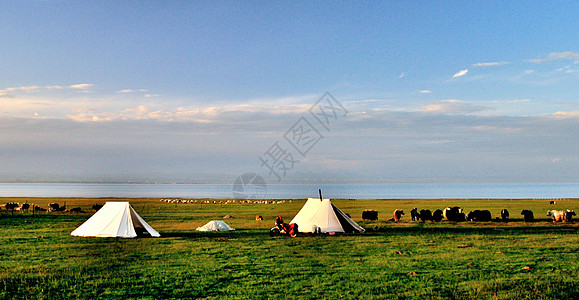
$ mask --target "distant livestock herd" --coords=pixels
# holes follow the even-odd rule
[[[490,210],[475,210],[465,214],[462,208],[458,207],[448,207],[443,210],[438,209],[433,212],[428,209],[423,209],[419,211],[415,206],[410,212],[412,222],[413,221],[430,221],[439,222],[445,219],[449,221],[456,222],[472,221],[473,222],[489,222],[493,220]],[[551,217],[554,222],[573,222],[572,218],[577,214],[572,210],[549,210],[547,212],[547,216]],[[362,220],[378,220],[378,211],[374,210],[365,210],[362,214]],[[534,215],[531,210],[522,210],[521,213],[525,222],[531,222],[535,221]],[[397,209],[393,213],[393,217],[389,221],[398,222],[404,214],[403,210]],[[500,218],[498,217],[495,219],[507,222],[510,216],[508,209],[503,209],[500,213]]]
[[[465,214],[462,208],[456,206],[454,207],[448,207],[443,210],[439,209],[432,212],[428,209],[423,209],[419,211],[415,206],[410,212],[412,221],[430,221],[439,222],[444,219],[455,222],[471,221],[476,222],[488,222],[493,221],[490,210],[475,210]],[[18,211],[22,212],[27,211],[32,208],[35,211],[85,213],[80,207],[66,209],[66,203],[62,206],[57,203],[49,203],[47,209],[30,203],[19,203],[11,202],[0,206],[0,210]],[[553,222],[571,222],[576,213],[572,210],[549,210],[546,215],[552,218]],[[287,201],[247,200],[241,200],[237,203],[248,204],[277,204],[284,203]],[[378,220],[378,211],[374,210],[365,210],[362,214],[362,220]],[[525,222],[531,222],[535,221],[534,213],[530,210],[522,210],[520,214],[522,215]],[[389,221],[399,222],[405,212],[399,208],[393,211],[393,218]],[[236,200],[222,201],[218,201],[200,200],[199,203],[225,204],[236,203]],[[496,220],[508,221],[510,215],[507,209],[503,209],[500,213],[500,219],[498,216]],[[190,202],[184,202],[180,199],[162,199],[161,202],[178,203],[197,203],[197,199]],[[93,210],[97,211],[103,206],[99,204],[92,205]],[[552,200],[550,204],[556,204]]]
[[[66,207],[66,203],[62,206],[57,203],[50,203],[46,209],[40,206],[29,203],[22,203],[10,202],[0,206],[0,210],[20,211],[21,212],[27,211],[32,208],[33,212],[63,212],[82,213],[86,213],[79,207],[68,209]],[[92,206],[96,212],[103,205],[96,204]]]

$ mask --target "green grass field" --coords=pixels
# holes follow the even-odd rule
[[[88,212],[83,214],[62,213],[0,212],[0,299],[153,299],[170,298],[267,299],[271,298],[324,299],[346,298],[397,299],[577,299],[579,294],[579,246],[578,223],[550,223],[545,211],[552,209],[578,209],[579,199],[558,199],[554,206],[547,200],[336,200],[332,202],[369,231],[363,234],[354,234],[287,237],[269,237],[269,231],[277,215],[282,215],[288,223],[304,203],[304,199],[275,204],[212,203],[208,204],[172,204],[153,199],[128,199],[140,215],[161,234],[162,238],[130,239],[72,237],[70,233],[92,215],[91,206],[111,199],[19,199],[1,198],[0,202],[27,202],[46,207],[49,202],[66,203],[68,208],[79,207]],[[410,222],[409,210],[414,206],[433,210],[451,206],[461,206],[464,210],[489,209],[495,218],[504,207],[511,212],[511,222],[457,223],[445,221],[438,223]],[[210,233],[196,232],[195,228],[226,215],[235,217],[224,221],[238,230],[232,232]],[[361,212],[366,209],[376,209],[380,212],[378,221],[361,221]],[[522,209],[531,209],[538,221],[526,224],[519,214]],[[388,222],[394,209],[402,209],[407,213],[399,223]],[[262,215],[265,221],[255,221],[255,215]]]

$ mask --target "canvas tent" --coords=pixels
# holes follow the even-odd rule
[[[128,202],[105,202],[107,203],[90,218],[70,234],[74,236],[97,237],[120,237],[124,238],[147,237],[158,237],[161,235],[156,231],[140,217]]]
[[[308,232],[312,233],[317,231],[324,233],[336,232],[337,233],[351,233],[364,232],[365,230],[338,208],[331,203],[330,199],[323,199],[309,198],[302,208],[290,223],[297,223],[299,232]]]
[[[235,230],[223,221],[217,220],[216,222],[215,220],[209,222],[203,226],[196,229],[198,231],[226,231]]]

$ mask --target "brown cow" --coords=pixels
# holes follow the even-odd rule
[[[547,216],[549,216],[553,218],[553,222],[559,222],[559,221],[563,222],[565,219],[566,212],[564,211],[553,210],[549,210],[547,213]]]
[[[398,222],[404,213],[403,210],[396,209],[393,213],[393,218],[395,222]]]

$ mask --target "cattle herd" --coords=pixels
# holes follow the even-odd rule
[[[465,214],[462,208],[458,207],[448,207],[443,210],[438,209],[433,212],[428,209],[423,209],[419,211],[415,206],[410,212],[412,222],[413,221],[419,221],[423,222],[428,221],[439,222],[445,219],[449,221],[458,222],[468,221],[477,222],[489,222],[493,220],[490,210],[477,210],[471,211]],[[573,217],[577,214],[572,210],[549,210],[547,212],[547,216],[551,217],[554,222],[573,222]],[[378,211],[374,210],[365,210],[362,214],[362,220],[378,220]],[[530,210],[522,210],[521,213],[525,222],[531,222],[535,221],[534,213]],[[510,215],[507,209],[500,210],[500,217],[496,217],[494,220],[502,221],[505,222],[509,220]],[[393,217],[389,221],[398,222],[404,214],[403,210],[397,209],[393,213]]]
[[[15,211],[25,212],[31,209],[35,212],[63,212],[82,213],[86,213],[79,207],[72,208],[67,210],[66,203],[63,205],[56,203],[49,203],[47,208],[42,207],[34,204],[28,203],[22,203],[10,202],[0,206],[0,210],[5,210],[14,212]],[[96,212],[103,205],[96,204],[92,206]]]
[[[444,219],[455,222],[471,221],[476,222],[489,222],[493,220],[490,210],[477,210],[471,211],[465,214],[462,208],[456,206],[454,207],[448,207],[442,210],[438,209],[433,212],[428,209],[423,209],[419,211],[416,207],[410,210],[411,221],[428,221],[439,222]],[[57,203],[49,203],[47,209],[30,203],[19,203],[11,202],[0,206],[0,210],[15,211],[25,212],[32,208],[33,211],[65,212],[84,213],[84,211],[79,207],[68,209],[66,207],[66,203],[62,206]],[[546,215],[552,218],[553,222],[572,222],[575,215],[574,210],[549,210]],[[378,211],[374,210],[365,210],[362,214],[362,220],[378,220]],[[535,221],[534,213],[530,210],[522,210],[520,214],[525,222],[531,222]],[[404,214],[404,210],[396,209],[393,213],[393,217],[389,221],[399,222]],[[504,221],[508,221],[510,216],[509,212],[506,208],[500,211],[500,218],[496,216],[495,220]],[[95,204],[92,208],[97,211],[103,206],[99,204]],[[272,201],[272,203],[283,203],[286,201]],[[552,200],[550,204],[556,204]],[[165,199],[160,200],[165,202]]]

